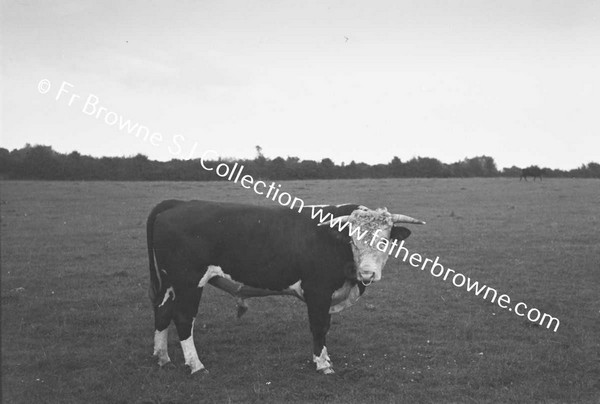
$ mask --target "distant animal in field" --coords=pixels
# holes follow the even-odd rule
[[[527,177],[533,177],[534,182],[536,178],[536,177],[540,179],[541,182],[542,180],[542,175],[544,174],[544,170],[539,168],[538,166],[533,166],[526,168],[522,169],[520,180],[525,179],[525,181],[527,181]]]
[[[362,294],[370,283],[381,279],[381,273],[390,253],[380,248],[380,243],[394,247],[404,248],[401,242],[411,234],[401,223],[425,224],[405,215],[389,213],[385,208],[372,210],[358,204],[332,205],[303,205],[296,211],[281,206],[269,207],[217,202],[168,200],[160,203],[150,213],[147,223],[147,237],[151,285],[149,292],[155,316],[154,352],[160,367],[170,362],[167,347],[168,325],[174,320],[186,363],[193,373],[206,369],[198,357],[193,338],[193,327],[204,285],[208,283],[238,298],[238,317],[247,309],[244,302],[245,298],[272,295],[289,295],[297,297],[306,303],[310,328],[313,338],[313,360],[317,370],[324,374],[334,373],[326,346],[326,335],[330,327],[331,315],[353,304]]]

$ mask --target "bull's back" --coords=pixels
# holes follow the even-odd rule
[[[279,290],[286,288],[300,279],[302,270],[314,263],[314,257],[306,253],[317,246],[319,229],[311,219],[285,208],[279,207],[262,207],[249,205],[200,201],[178,202],[174,207],[159,214],[156,219],[154,227],[154,237],[157,254],[165,261],[171,261],[173,265],[184,265],[201,276],[208,265],[215,265],[220,267],[235,280],[253,286]]]

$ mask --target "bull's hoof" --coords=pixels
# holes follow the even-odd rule
[[[161,368],[171,363],[170,359],[167,359],[159,358],[157,362],[159,366]]]
[[[172,370],[176,368],[175,364],[174,364],[170,361],[167,362],[162,364],[159,363],[159,369],[164,370]]]
[[[335,372],[332,367],[331,367],[320,370],[319,372],[325,375],[334,374],[335,374]]]
[[[168,355],[165,351],[156,351],[153,353],[153,357],[158,358],[157,362],[158,364],[161,368],[170,363],[171,363],[170,357]]]
[[[210,374],[209,373],[209,371],[205,368],[204,367],[199,369],[193,370],[192,368],[190,375],[198,375],[202,376]]]

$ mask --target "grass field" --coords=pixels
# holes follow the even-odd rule
[[[205,376],[188,375],[174,327],[170,329],[169,348],[174,367],[160,370],[152,357],[153,319],[147,293],[149,279],[145,240],[145,218],[152,207],[162,199],[175,198],[274,204],[233,183],[2,182],[1,186],[2,330],[2,395],[5,403],[264,402],[394,402],[495,403],[499,402],[600,403],[600,182],[596,180],[551,179],[527,183],[512,179],[392,179],[384,180],[304,181],[283,182],[283,188],[310,203],[358,202],[373,208],[382,207],[428,221],[426,226],[411,226],[413,233],[405,246],[428,257],[439,256],[443,264],[560,319],[557,333],[540,326],[398,260],[389,260],[382,281],[369,287],[358,304],[334,317],[327,345],[337,373],[331,376],[318,375],[311,361],[311,340],[304,303],[288,296],[249,300],[250,310],[241,320],[236,320],[234,299],[210,286],[205,289],[196,323],[195,338],[201,360],[211,372]]]

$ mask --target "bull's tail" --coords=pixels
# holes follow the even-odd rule
[[[154,232],[154,222],[159,214],[176,206],[180,202],[175,200],[168,200],[160,203],[153,208],[147,219],[147,243],[149,263],[150,277],[149,297],[153,305],[159,304],[158,300],[159,294],[163,286],[163,280],[156,261],[156,256],[154,248],[154,242],[153,238]]]

